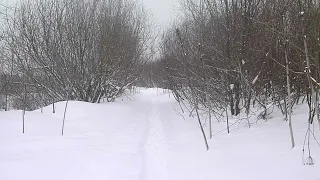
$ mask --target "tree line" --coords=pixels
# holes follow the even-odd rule
[[[211,116],[215,115],[215,117],[232,115],[236,116],[243,112],[248,115],[254,106],[259,107],[265,110],[259,115],[260,119],[266,119],[270,108],[274,106],[280,108],[286,120],[288,120],[292,139],[292,146],[295,146],[291,119],[292,106],[306,102],[309,106],[309,117],[306,118],[310,125],[314,125],[314,119],[319,120],[318,105],[319,100],[320,62],[320,2],[315,0],[183,0],[182,4],[184,15],[184,20],[174,24],[162,36],[161,57],[159,61],[147,64],[153,71],[148,72],[153,75],[154,79],[148,82],[154,82],[161,87],[171,89],[177,101],[197,114],[199,110],[208,113],[210,125],[210,138],[212,137],[211,126]],[[203,125],[198,115],[199,125],[203,130]],[[247,118],[249,128],[252,123]],[[202,131],[205,141],[207,135]],[[229,125],[227,120],[227,126],[229,132]],[[226,112],[223,116],[220,112]]]
[[[146,51],[150,43],[151,35],[147,16],[142,6],[138,3],[127,0],[95,0],[91,1],[81,0],[31,0],[18,3],[16,7],[7,7],[2,16],[3,32],[1,38],[1,90],[3,108],[8,109],[8,106],[19,109],[25,108],[31,110],[59,101],[69,99],[96,103],[104,99],[112,101],[127,88],[133,85],[139,78],[140,72],[148,58]],[[9,100],[11,104],[7,105]]]

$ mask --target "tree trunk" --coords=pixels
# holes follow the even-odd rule
[[[291,95],[290,79],[289,76],[289,63],[287,54],[287,50],[285,50],[286,69],[287,88],[288,99],[288,103],[287,107],[288,107],[287,111],[289,124],[290,134],[292,146],[293,149],[295,145],[294,135],[293,132],[291,116],[292,112]]]

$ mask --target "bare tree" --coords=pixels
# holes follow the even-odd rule
[[[33,93],[39,94],[38,102],[51,103],[65,99],[65,87],[68,86],[72,87],[70,91],[70,100],[79,100],[91,102],[99,102],[103,98],[113,101],[126,88],[132,84],[139,78],[141,69],[146,59],[147,46],[150,41],[150,34],[148,24],[147,17],[143,9],[136,3],[130,1],[102,0],[89,1],[81,0],[71,1],[67,0],[49,1],[34,0],[23,2],[15,11],[14,15],[8,22],[8,29],[6,32],[6,44],[9,50],[14,56],[13,66],[28,77],[31,86],[35,89]]]

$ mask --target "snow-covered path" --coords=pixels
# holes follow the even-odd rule
[[[166,142],[163,126],[160,118],[159,103],[155,96],[149,98],[152,99],[152,109],[148,117],[146,132],[146,141],[144,145],[144,156],[143,163],[141,180],[150,180],[148,179],[157,180],[167,180],[167,163],[169,155],[168,148]]]
[[[305,120],[307,112],[303,106],[296,109],[293,118],[297,148],[291,149],[287,123],[282,120],[281,115],[273,114],[274,118],[252,127],[233,130],[231,134],[222,133],[209,140],[210,152],[206,152],[197,121],[190,117],[188,113],[183,114],[173,97],[169,98],[169,94],[157,89],[141,89],[141,93],[128,98],[118,99],[116,103],[95,104],[80,102],[69,102],[65,126],[65,136],[60,136],[63,113],[65,102],[56,103],[56,114],[51,113],[52,106],[44,107],[44,113],[37,111],[26,113],[26,134],[21,134],[21,111],[0,112],[0,180],[134,180],[267,180],[271,179],[310,180],[320,180],[320,173],[318,164],[320,160],[320,149],[314,141],[311,141],[312,155],[316,162],[316,166],[304,166],[301,162],[301,152],[306,126]],[[225,127],[225,123],[214,123],[213,128],[216,133]],[[316,138],[320,135],[317,130]],[[205,126],[206,132],[209,127]]]

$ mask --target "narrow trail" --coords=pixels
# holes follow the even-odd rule
[[[152,97],[150,94],[150,106],[152,106],[151,110],[148,116],[144,143],[142,148],[143,150],[143,154],[141,175],[140,180],[164,180],[168,179],[168,168],[167,170],[168,163],[168,159],[169,155],[168,146],[165,137],[164,129],[162,119],[160,119],[160,115],[159,102],[157,101],[157,97]]]

